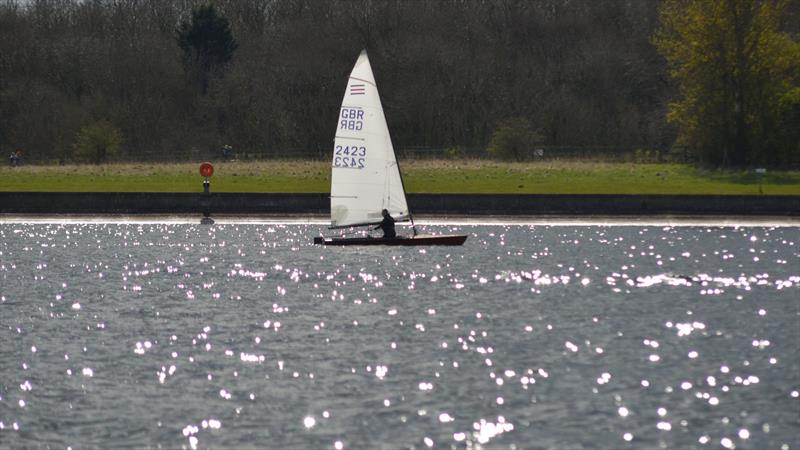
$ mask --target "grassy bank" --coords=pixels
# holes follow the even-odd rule
[[[523,163],[505,163],[470,160],[400,161],[407,191],[418,193],[481,193],[608,194],[759,194],[759,176],[743,171],[707,171],[684,165],[554,161]],[[198,172],[198,164],[140,164],[4,167],[0,169],[0,191],[80,192],[202,192],[202,178]],[[330,163],[326,161],[250,161],[246,162],[216,162],[211,185],[212,192],[328,192],[330,187]],[[770,172],[763,177],[761,188],[764,194],[783,195],[800,195],[800,171]]]

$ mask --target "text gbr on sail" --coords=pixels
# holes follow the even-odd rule
[[[363,129],[364,111],[360,109],[343,107],[341,110],[339,130],[359,131]]]

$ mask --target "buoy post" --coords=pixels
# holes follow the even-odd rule
[[[214,170],[213,166],[208,162],[203,162],[200,166],[200,174],[204,177],[203,186],[203,190],[204,196],[201,204],[203,211],[203,217],[201,220],[201,224],[213,224],[214,220],[210,218],[210,178],[213,174]]]

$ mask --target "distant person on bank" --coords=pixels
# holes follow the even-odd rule
[[[21,164],[22,152],[19,150],[15,151],[17,152],[12,152],[9,158],[9,160],[10,166],[15,167],[20,165]]]
[[[223,159],[226,161],[232,160],[234,157],[233,150],[231,146],[226,144],[222,147],[222,151]]]

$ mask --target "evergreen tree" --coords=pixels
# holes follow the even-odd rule
[[[214,76],[221,76],[225,67],[232,58],[238,45],[233,36],[227,19],[218,14],[214,4],[210,3],[201,6],[193,10],[191,21],[182,23],[177,31],[177,38],[178,44],[184,53],[184,61],[189,71],[197,77],[203,95],[207,94],[210,81]]]
[[[788,93],[797,88],[800,78],[800,46],[789,34],[780,32],[780,21],[788,4],[786,0],[665,0],[660,9],[661,26],[653,41],[671,66],[671,75],[680,85],[680,98],[669,106],[668,120],[678,125],[680,142],[688,146],[703,163],[726,166],[744,166],[756,163],[778,164],[791,161],[794,157],[789,150],[791,133],[787,133],[784,115],[795,109],[786,106]]]

